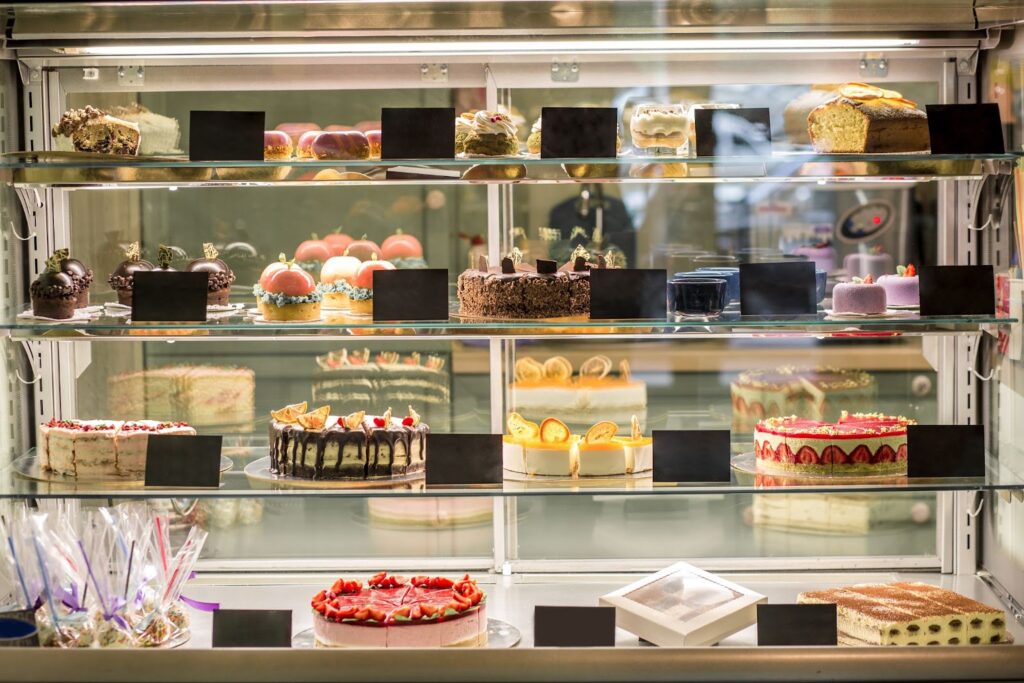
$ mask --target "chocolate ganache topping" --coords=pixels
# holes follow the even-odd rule
[[[60,267],[61,257],[58,252],[50,256],[46,263],[46,268],[30,286],[30,293],[33,298],[42,299],[77,299],[78,287],[73,280],[72,276],[62,271]]]
[[[125,251],[126,258],[108,278],[108,282],[114,290],[132,289],[134,284],[133,273],[140,271],[149,271],[153,269],[153,264],[141,258],[141,250],[139,242],[130,243]]]
[[[54,252],[54,256],[58,257],[61,271],[70,276],[76,286],[80,289],[89,287],[93,280],[93,271],[86,266],[80,261],[70,257],[69,249],[64,248]]]
[[[218,291],[229,287],[235,281],[236,277],[232,270],[222,259],[218,258],[218,250],[210,243],[203,243],[204,258],[196,259],[190,262],[186,268],[187,272],[207,272],[209,276],[208,291]]]

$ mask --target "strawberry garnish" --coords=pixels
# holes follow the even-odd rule
[[[904,272],[904,277],[912,277],[917,275],[915,266],[912,264],[908,264],[906,269]]]
[[[386,423],[386,422],[383,417],[374,417],[373,420],[374,425],[378,427],[385,427]]]
[[[872,275],[869,273],[863,280],[862,284],[873,284],[874,282]]]
[[[402,421],[402,425],[408,427],[412,427],[414,422],[413,418],[409,416],[405,417],[404,417]]]

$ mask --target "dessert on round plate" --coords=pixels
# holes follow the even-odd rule
[[[84,308],[89,306],[89,291],[93,278],[93,271],[78,260],[70,257],[69,248],[55,250],[54,254],[59,260],[60,271],[70,276],[78,292],[75,308]]]
[[[332,256],[324,264],[320,274],[320,289],[323,295],[323,308],[337,310],[349,308],[349,293],[353,285],[356,272],[361,264],[358,258],[350,256]]]
[[[293,149],[293,142],[291,137],[286,133],[279,130],[264,132],[264,160],[286,160],[291,158]]]
[[[317,287],[313,277],[290,261],[286,261],[284,254],[280,254],[278,262],[267,265],[253,289],[259,311],[265,321],[280,321],[303,322],[320,320],[322,295]]]
[[[134,272],[149,271],[154,268],[153,264],[141,258],[141,250],[139,242],[131,242],[125,250],[125,258],[108,278],[108,284],[116,291],[119,305],[132,306],[132,295],[134,284]]]
[[[509,414],[506,425],[509,433],[503,437],[503,468],[508,471],[529,476],[569,477],[573,478],[618,476],[648,472],[653,469],[653,440],[642,435],[638,418],[632,417],[629,437],[617,437],[618,426],[612,421],[601,421],[590,427],[583,437],[573,434],[566,424],[556,418],[546,418],[539,424],[526,420],[516,412]]]
[[[373,416],[361,411],[344,416],[330,416],[330,405],[306,413],[307,404],[303,402],[273,412],[270,427],[270,471],[275,474],[314,480],[346,480],[350,481],[383,480],[422,474],[425,469],[429,428],[411,406],[406,417],[393,417],[390,407],[382,416]]]
[[[630,120],[630,131],[634,147],[640,149],[662,148],[675,150],[687,144],[690,122],[683,105],[645,103],[637,106]]]
[[[312,599],[314,631],[317,644],[328,647],[400,647],[413,648],[436,647],[480,647],[487,644],[487,622],[484,593],[467,573],[459,582],[443,577],[414,576],[410,579],[381,572],[368,580],[365,587],[361,581],[338,579],[329,589],[321,591]]]
[[[917,422],[901,416],[889,416],[877,413],[849,413],[843,411],[835,423],[799,418],[795,416],[768,418],[758,423],[754,431],[754,448],[756,463],[760,467],[804,474],[833,475],[882,475],[905,474],[907,466],[907,427]]]
[[[74,316],[79,293],[79,289],[72,277],[61,269],[61,251],[67,250],[60,250],[47,258],[45,270],[30,284],[30,293],[33,315],[41,317],[56,319],[68,319]]]
[[[834,287],[832,297],[832,307],[833,313],[842,314],[876,315],[885,313],[887,306],[886,290],[879,284],[875,283],[869,274],[865,279],[854,278],[852,282],[837,283]]]
[[[134,156],[138,155],[141,139],[140,129],[137,124],[110,116],[105,111],[89,106],[82,109],[73,109],[65,112],[51,130],[52,137],[57,138],[62,136],[70,138],[76,151],[109,154]]]
[[[222,259],[218,258],[218,250],[210,243],[203,243],[204,257],[192,260],[186,267],[186,272],[208,272],[208,283],[207,306],[219,306],[228,304],[231,285],[236,279],[234,272]]]
[[[885,290],[887,305],[891,307],[907,307],[920,306],[919,279],[914,265],[910,264],[906,266],[898,265],[896,274],[884,275],[878,278],[878,284]]]
[[[495,156],[516,155],[519,151],[516,126],[507,115],[499,112],[485,111],[478,111],[474,116],[468,133],[464,141],[464,152],[468,155]]]
[[[370,260],[364,261],[358,267],[353,278],[353,282],[348,292],[349,302],[349,309],[352,313],[370,315],[373,311],[373,274],[378,271],[387,270],[396,270],[395,265],[388,261],[378,259],[374,253]]]

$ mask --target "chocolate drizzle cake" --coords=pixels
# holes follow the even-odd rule
[[[590,272],[592,268],[604,267],[603,258],[597,263],[589,263],[587,253],[581,247],[573,255],[568,263],[554,273],[537,272],[537,268],[520,262],[514,257],[504,259],[501,268],[492,268],[484,261],[475,269],[466,270],[459,276],[457,289],[461,315],[500,318],[519,318],[532,319],[587,315],[590,308]]]
[[[325,416],[323,426],[310,428],[303,425],[301,420],[294,422],[272,420],[270,428],[270,470],[276,474],[318,480],[354,480],[385,479],[422,473],[425,469],[427,425],[419,421],[419,417],[413,410],[406,418],[393,418],[389,409],[382,417],[366,416],[362,411],[343,417]]]

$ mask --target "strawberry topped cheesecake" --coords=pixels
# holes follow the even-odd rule
[[[805,474],[830,475],[892,475],[905,474],[907,469],[907,426],[917,423],[907,418],[871,413],[859,413],[849,414],[844,411],[839,420],[833,423],[799,418],[795,416],[769,418],[757,423],[754,435],[755,458],[759,468]]]
[[[320,591],[312,600],[314,631],[317,643],[322,646],[366,648],[389,647],[479,647],[487,644],[487,620],[485,612],[485,594],[467,574],[459,582],[443,577],[416,576],[410,579],[381,572],[368,580],[365,586],[361,581],[339,579],[327,590]]]

